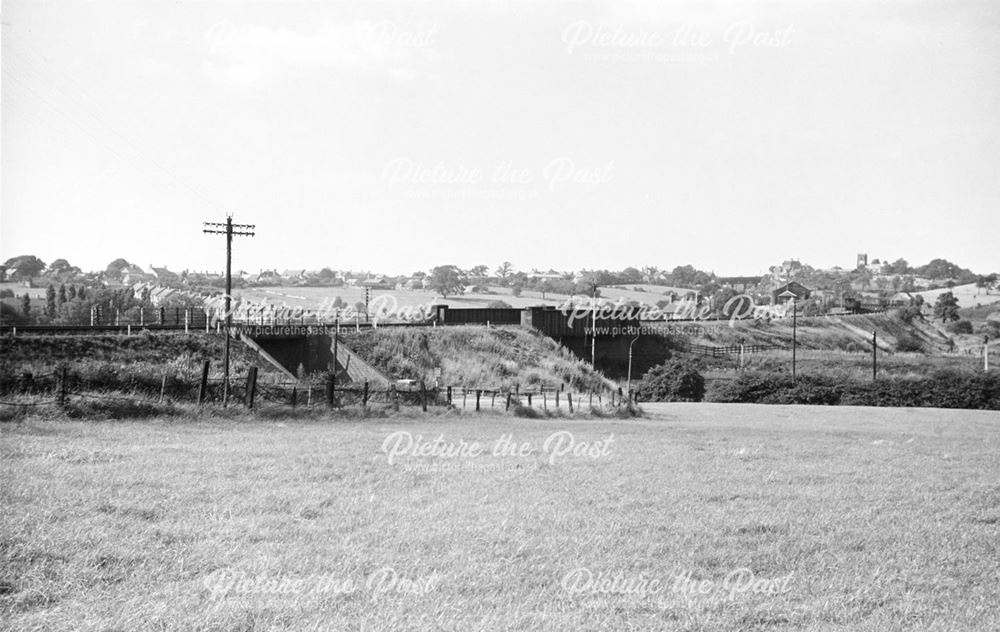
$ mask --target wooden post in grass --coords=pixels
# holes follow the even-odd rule
[[[210,365],[210,361],[205,361],[203,365],[198,399],[198,404],[200,405],[204,404],[207,395],[208,377]]]
[[[398,412],[399,408],[399,401],[398,392],[394,383],[390,388],[392,403],[393,401],[394,410]]]
[[[67,367],[63,364],[59,370],[59,379],[58,402],[59,408],[64,408],[66,404],[67,386],[68,379],[67,378]]]
[[[335,389],[336,387],[335,370],[331,370],[327,377],[326,384],[326,395],[327,405],[331,407],[335,405],[336,398]]]
[[[547,394],[544,389],[543,385],[541,388],[540,386],[541,393],[543,397],[543,409],[547,411]]]
[[[422,410],[423,412],[427,412],[427,391],[426,386],[424,381],[421,381],[421,388]]]
[[[166,381],[166,374],[164,373],[162,377],[161,384],[160,394],[159,399],[159,403],[162,404],[164,398]]]
[[[592,407],[593,405],[593,397],[594,393],[592,389],[591,388],[589,395],[589,406]]]
[[[532,393],[528,392],[527,395],[527,403],[529,408],[532,407]]]
[[[477,389],[476,394],[476,412],[477,412],[481,411],[480,404],[481,391]]]
[[[293,409],[296,407],[297,401],[297,388],[293,386],[293,387],[290,399],[290,404]]]
[[[506,395],[506,403],[505,410],[509,410],[511,402],[511,393],[508,391]]]
[[[570,413],[573,413],[573,406],[572,393],[567,393],[567,398],[569,410]]]
[[[877,378],[877,334],[875,330],[873,330],[873,334],[872,343],[873,347],[872,354],[872,378],[875,382]]]
[[[462,390],[463,398],[462,409],[464,410],[466,407],[467,390],[463,385]]]
[[[491,411],[495,406],[495,401],[497,392],[494,390],[493,392],[492,390],[491,401]]]
[[[366,380],[363,384],[363,391],[362,400],[363,408],[367,408],[369,397],[369,382]]]
[[[258,370],[256,366],[252,366],[248,369],[247,380],[245,398],[245,402],[248,408],[249,409],[253,409],[255,399],[257,378]]]
[[[447,403],[450,407],[452,404],[452,387],[448,385],[447,390]]]
[[[559,409],[560,405],[560,391],[556,391],[555,396],[555,405],[557,410]]]

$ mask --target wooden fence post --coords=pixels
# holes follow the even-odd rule
[[[297,403],[297,388],[293,387],[291,395],[290,402],[292,408],[295,408]]]
[[[462,390],[463,398],[463,406],[462,404],[463,411],[466,407],[467,389],[463,386]]]
[[[480,412],[480,401],[481,391],[477,389],[476,394],[476,412]]]
[[[366,380],[363,385],[363,389],[362,402],[364,408],[367,408],[369,397],[369,382]]]
[[[557,409],[558,410],[560,406],[560,391],[556,391],[555,396],[555,405]]]
[[[60,367],[59,374],[59,387],[58,404],[60,408],[64,408],[66,404],[67,388],[68,377],[67,374],[67,367],[64,365]]]
[[[527,403],[529,408],[532,407],[532,393],[528,392],[527,395]]]
[[[567,393],[567,398],[569,410],[570,413],[573,413],[573,406],[572,393]]]
[[[421,380],[422,409],[423,412],[427,412],[427,392],[425,382]]]
[[[491,411],[495,406],[495,401],[497,392],[494,390],[493,392],[492,390],[491,401]]]
[[[399,410],[399,401],[398,392],[396,388],[395,384],[392,384],[390,388],[391,396],[393,402],[394,410],[397,411]]]
[[[207,394],[208,378],[210,363],[209,361],[205,361],[203,365],[200,386],[198,400],[198,404],[201,405],[205,402]]]
[[[511,394],[509,390],[506,395],[506,403],[505,410],[509,410],[510,409],[511,399]]]
[[[452,404],[452,387],[448,385],[447,390],[447,403],[450,407]]]
[[[158,403],[162,404],[164,397],[165,393],[166,379],[166,374],[162,375],[160,394]]]
[[[544,387],[540,387],[541,393],[543,397],[543,409],[547,411],[547,394],[544,389]]]
[[[326,386],[326,397],[328,406],[335,406],[336,400],[336,392],[335,394],[336,382],[335,371],[330,371],[327,377]]]
[[[245,399],[246,404],[249,409],[253,409],[256,390],[257,374],[258,370],[256,366],[252,366],[248,369]]]

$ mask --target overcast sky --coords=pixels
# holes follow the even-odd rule
[[[225,240],[201,234],[203,220],[256,224],[257,237],[236,239],[233,265],[246,270],[325,267],[407,273],[444,263],[565,269],[692,265],[722,274],[757,274],[789,257],[820,267],[852,267],[857,253],[920,264],[941,256],[979,272],[1000,271],[1000,4],[994,2],[600,2],[486,1],[466,2],[82,2],[29,0],[3,3],[0,259],[35,253],[48,263],[61,256],[86,269],[102,269],[115,257],[177,269],[222,269]]]

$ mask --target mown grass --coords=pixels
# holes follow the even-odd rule
[[[241,416],[190,423],[176,419],[105,423],[37,420],[3,424],[0,535],[0,628],[15,630],[610,630],[987,630],[1000,628],[1000,551],[1000,418],[993,412],[671,404],[649,406],[650,419],[596,420],[443,417],[439,418],[258,420]],[[396,432],[492,445],[503,436],[536,449],[526,456],[467,458],[397,456],[391,464],[382,446]],[[652,595],[566,590],[566,575],[578,569],[606,577],[662,579],[668,588]],[[606,454],[551,459],[539,448],[559,430],[593,446],[614,437]],[[724,579],[740,569],[776,582],[777,593],[732,591]],[[413,583],[367,585],[380,569],[390,569]]]

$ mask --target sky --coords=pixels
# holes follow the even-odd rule
[[[256,236],[234,238],[235,269],[327,268],[405,274],[443,264],[567,270],[687,265],[724,274],[757,274],[792,257],[816,267],[853,267],[857,254],[921,264],[940,256],[981,273],[1000,270],[1000,8],[996,2],[756,1],[725,2],[485,0],[306,2],[33,0],[2,3],[0,260],[27,253],[97,271],[116,258],[179,270],[221,270],[225,264],[224,237],[202,234],[204,221],[254,224]]]

